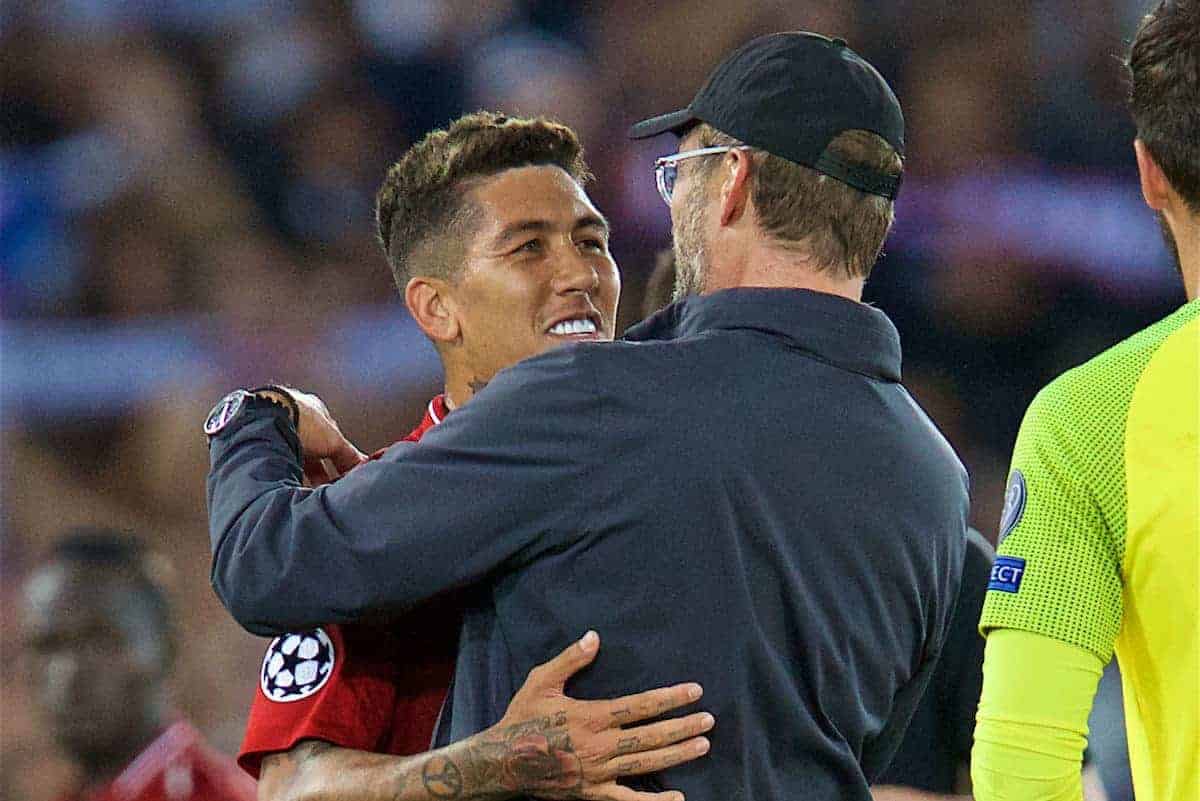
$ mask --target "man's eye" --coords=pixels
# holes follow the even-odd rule
[[[585,239],[580,242],[581,246],[600,252],[604,252],[605,248],[605,244],[602,240],[596,239]]]
[[[530,240],[524,243],[517,248],[517,252],[539,252],[542,246],[540,240],[534,239],[535,240]]]

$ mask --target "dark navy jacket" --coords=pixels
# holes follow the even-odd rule
[[[235,618],[256,634],[395,614],[453,587],[478,587],[461,645],[450,727],[459,737],[497,721],[528,671],[592,627],[603,639],[598,661],[567,688],[579,698],[606,697],[692,679],[705,685],[703,704],[718,719],[708,757],[634,784],[679,788],[691,801],[869,799],[868,782],[886,766],[924,688],[946,634],[960,580],[968,508],[966,474],[952,450],[901,385],[898,334],[881,311],[835,296],[799,290],[734,289],[676,303],[630,332],[622,343],[573,346],[538,356],[502,372],[477,397],[414,445],[400,444],[337,483],[314,490],[303,489],[294,433],[281,410],[256,410],[237,419],[212,442],[209,495],[214,587]]]
[[[969,528],[960,589],[951,625],[942,654],[928,687],[914,714],[907,731],[889,767],[877,781],[881,784],[895,784],[940,794],[955,794],[961,772],[969,767],[976,715],[982,688],[985,641],[978,628],[995,554],[994,547],[977,531]]]

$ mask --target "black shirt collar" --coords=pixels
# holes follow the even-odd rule
[[[743,287],[687,298],[671,305],[627,331],[623,338],[630,341],[671,340],[695,335],[715,329],[744,329],[757,330],[786,339],[793,345],[839,367],[891,381],[900,381],[901,353],[898,332],[885,314],[873,307],[839,296],[809,290]]]

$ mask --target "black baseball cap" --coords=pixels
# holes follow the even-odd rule
[[[845,130],[862,129],[879,135],[902,156],[904,151],[904,120],[897,97],[877,70],[840,40],[810,32],[782,32],[755,38],[735,51],[715,68],[690,104],[683,109],[639,122],[630,128],[630,138],[641,139],[669,132],[681,135],[701,121],[754,147],[813,169],[867,193],[895,198],[901,178],[843,162],[823,153],[830,141]]]

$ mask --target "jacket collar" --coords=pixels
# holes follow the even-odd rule
[[[898,332],[884,313],[873,307],[838,296],[809,290],[743,287],[687,298],[669,306],[626,332],[623,339],[633,342],[682,339],[715,330],[756,330],[787,340],[789,344],[842,368],[890,381],[901,381],[901,353]]]

